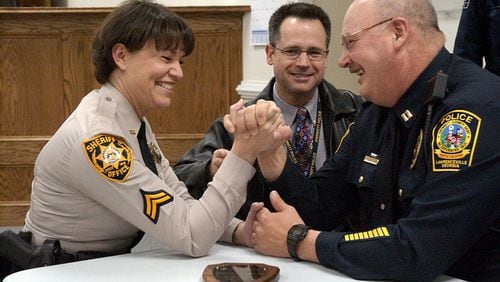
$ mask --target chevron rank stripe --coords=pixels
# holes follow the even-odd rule
[[[159,210],[160,207],[172,201],[173,201],[173,196],[169,194],[163,190],[153,191],[146,191],[139,189],[142,195],[144,207],[143,210],[144,213],[155,225],[158,221],[160,213]]]
[[[351,233],[349,233],[344,235],[344,239],[346,242],[363,240],[377,238],[385,238],[390,237],[389,230],[385,227],[379,227],[368,231],[363,232]]]

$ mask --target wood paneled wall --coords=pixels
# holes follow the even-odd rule
[[[34,163],[40,150],[65,119],[73,110],[85,94],[99,86],[94,79],[90,53],[95,30],[111,9],[67,8],[0,8],[0,226],[22,225],[29,203]],[[178,7],[170,9],[185,19],[194,31],[196,38],[195,51],[184,61],[184,78],[177,86],[171,106],[148,116],[162,150],[173,164],[190,147],[201,138],[215,118],[223,115],[238,98],[235,88],[242,79],[242,15],[251,9],[247,6],[217,7]]]

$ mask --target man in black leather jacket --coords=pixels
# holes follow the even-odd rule
[[[247,106],[256,103],[258,99],[273,100],[284,112],[286,123],[293,128],[295,112],[299,106],[305,106],[310,112],[312,126],[320,126],[320,139],[317,145],[317,158],[313,159],[315,169],[319,169],[324,161],[330,157],[335,150],[348,127],[355,118],[363,102],[362,98],[346,90],[338,90],[331,84],[323,79],[326,68],[331,26],[328,16],[319,6],[303,3],[294,3],[284,5],[275,12],[269,21],[270,44],[266,46],[267,63],[273,66],[275,76],[256,98],[246,103]],[[197,198],[201,197],[213,175],[226,154],[223,149],[230,150],[234,137],[225,130],[221,119],[217,119],[200,142],[184,154],[174,167],[176,173],[180,180],[184,181],[193,197]],[[247,191],[247,200],[236,216],[241,219],[245,219],[252,202],[264,202],[266,207],[271,208],[268,197],[271,190],[265,183],[259,169],[249,183]],[[293,152],[289,151],[289,159]]]

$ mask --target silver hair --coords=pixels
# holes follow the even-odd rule
[[[380,17],[382,19],[398,16],[404,17],[412,24],[413,24],[419,28],[424,36],[427,37],[437,32],[442,34],[438,24],[437,14],[433,6],[429,0],[374,0],[376,12]]]

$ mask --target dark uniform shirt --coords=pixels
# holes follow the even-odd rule
[[[483,66],[483,57],[486,63],[485,68],[500,76],[500,0],[465,0],[457,34],[455,41],[454,53],[462,57],[473,61],[480,66]]]
[[[443,49],[402,97],[395,107],[389,108],[368,104],[360,114],[335,155],[309,179],[298,174],[288,161],[281,176],[272,184],[285,200],[295,207],[306,223],[320,230],[327,230],[338,223],[353,209],[360,206],[366,218],[363,231],[351,233],[337,232],[322,232],[316,239],[316,253],[321,264],[338,270],[358,279],[385,279],[405,281],[430,281],[443,273],[474,281],[500,277],[500,115],[500,104],[497,99],[500,88],[500,78]],[[426,129],[427,108],[425,104],[427,81],[441,70],[448,74],[447,96],[435,106]]]

